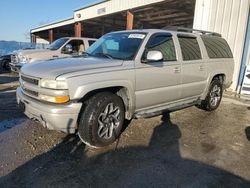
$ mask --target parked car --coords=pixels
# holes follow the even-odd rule
[[[10,68],[9,64],[11,61],[11,55],[10,54],[8,55],[4,55],[0,57],[0,70],[10,70]]]
[[[26,115],[31,119],[38,121],[49,129],[57,130],[69,133],[77,132],[83,142],[93,147],[101,147],[113,143],[120,135],[125,121],[134,118],[145,118],[159,115],[163,113],[195,105],[203,110],[210,111],[217,109],[221,101],[223,90],[231,85],[234,66],[233,55],[226,41],[219,34],[202,31],[178,31],[153,29],[149,30],[136,30],[115,32],[104,35],[91,46],[82,57],[61,59],[27,65],[22,68],[20,80],[21,85],[17,90],[17,102]]]
[[[96,41],[96,39],[90,38],[84,38],[68,37],[64,37],[66,38],[61,38],[55,41],[46,49],[30,49],[20,50],[13,54],[11,60],[10,66],[12,71],[17,72],[19,72],[20,68],[25,64],[34,62],[39,61],[43,61],[51,59],[67,57],[69,57],[73,55],[79,54],[86,50],[88,47]]]

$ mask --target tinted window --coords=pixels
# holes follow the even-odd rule
[[[226,41],[226,40],[220,37],[210,36],[203,36],[201,37],[203,41],[207,51],[209,58],[232,58],[233,56],[229,46]]]
[[[183,59],[184,60],[186,61],[191,60],[196,60],[201,59],[201,53],[199,45],[196,38],[194,37],[184,36],[178,35],[180,45],[182,53]]]
[[[163,55],[163,60],[166,61],[174,61],[176,60],[176,56],[174,43],[171,35],[167,34],[169,35],[157,35],[152,37],[147,45],[147,51],[158,50],[156,51],[161,51]]]
[[[94,40],[89,40],[88,42],[90,47],[95,41]]]

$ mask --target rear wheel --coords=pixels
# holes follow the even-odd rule
[[[215,79],[211,82],[210,86],[209,91],[205,99],[206,100],[201,101],[201,104],[197,106],[199,107],[199,108],[207,111],[211,111],[215,110],[219,107],[222,97],[223,91],[223,87],[221,81],[219,79]]]
[[[122,128],[124,123],[124,118],[125,114],[124,105],[122,99],[118,96],[112,93],[107,92],[103,92],[97,94],[92,97],[84,104],[85,108],[82,113],[80,119],[79,123],[78,134],[81,140],[86,144],[93,147],[101,147],[106,146],[114,142],[118,138],[121,133]]]

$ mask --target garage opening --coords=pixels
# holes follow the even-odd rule
[[[166,26],[174,26],[191,27],[192,29],[194,17],[195,4],[195,0],[186,0],[181,2],[172,0],[168,0],[159,3],[147,5],[147,6],[137,8],[105,16],[94,18],[88,20],[84,20],[82,24],[84,26],[83,31],[83,36],[88,37],[93,37],[97,38],[101,36],[106,33],[113,31],[125,30],[128,23],[128,11],[132,15],[132,21],[133,29],[145,29],[156,28],[160,29]]]

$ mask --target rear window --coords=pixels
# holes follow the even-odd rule
[[[212,36],[203,36],[201,37],[203,41],[207,51],[209,58],[232,58],[233,56],[233,55],[228,44],[225,39],[221,38],[222,37]]]
[[[183,59],[184,61],[197,60],[201,59],[201,53],[199,45],[197,40],[196,37],[182,35],[178,35],[178,37],[182,53]]]

